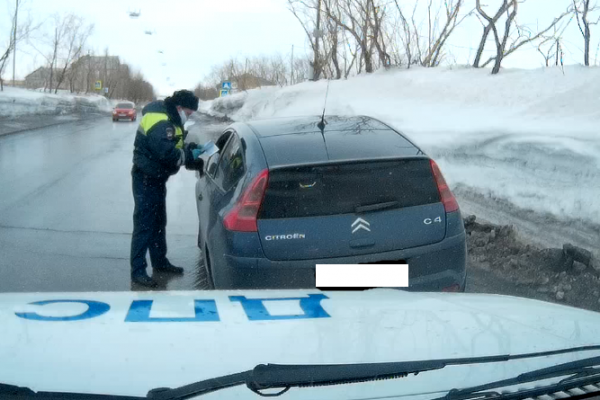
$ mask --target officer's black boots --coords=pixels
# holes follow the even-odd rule
[[[157,271],[163,273],[168,273],[181,275],[184,273],[184,269],[180,267],[177,267],[173,265],[169,262],[167,260],[167,263],[161,266],[153,266],[154,271]]]
[[[158,285],[156,281],[155,281],[150,277],[146,274],[145,273],[143,274],[132,274],[131,278],[132,282],[139,284],[139,285],[151,288],[156,288]]]

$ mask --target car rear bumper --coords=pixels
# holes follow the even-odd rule
[[[227,286],[234,288],[315,288],[315,264],[348,264],[390,262],[405,263],[409,265],[409,288],[402,288],[411,291],[440,291],[448,289],[463,291],[465,286],[466,278],[466,234],[463,230],[460,234],[445,239],[441,242],[435,244],[391,252],[346,257],[291,261],[275,261],[264,258],[239,257],[228,255],[224,256],[224,270],[217,271],[223,273]]]

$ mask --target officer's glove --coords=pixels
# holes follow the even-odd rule
[[[204,160],[201,159],[200,156],[203,152],[202,146],[200,146],[193,142],[189,142],[191,143],[186,144],[184,148],[185,156],[185,168],[189,170],[193,170],[198,171],[202,174],[204,165]]]

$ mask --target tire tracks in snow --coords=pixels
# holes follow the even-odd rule
[[[440,164],[465,214],[475,214],[480,220],[499,225],[514,225],[521,239],[534,245],[544,247],[560,247],[567,242],[590,250],[596,257],[600,258],[600,211],[600,170],[597,158],[590,156],[589,152],[596,151],[594,144],[576,138],[569,143],[560,142],[571,138],[553,138],[549,141],[540,141],[538,137],[499,133],[475,142],[450,148],[433,148],[428,151]],[[572,150],[580,143],[587,152]]]

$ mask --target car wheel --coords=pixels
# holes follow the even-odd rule
[[[205,249],[203,253],[204,263],[204,267],[206,275],[207,287],[207,289],[211,290],[215,289],[214,280],[213,280],[211,264],[210,259],[210,255],[207,248],[205,246]]]

